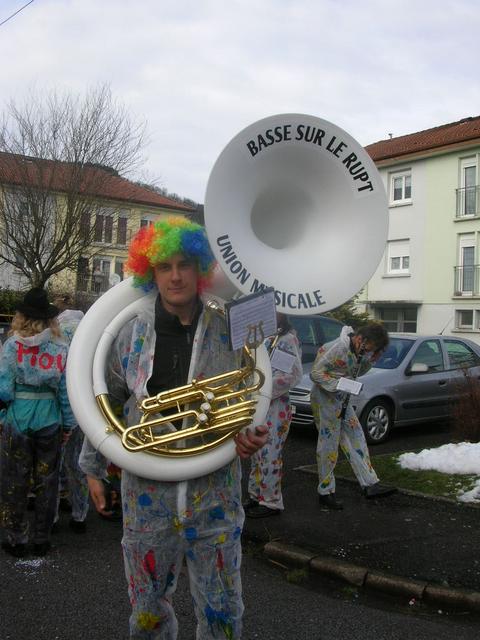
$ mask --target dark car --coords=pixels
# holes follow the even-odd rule
[[[394,427],[448,418],[451,414],[453,404],[466,389],[466,376],[480,378],[480,346],[470,340],[449,336],[417,336],[409,334],[391,334],[389,347],[368,373],[358,378],[363,385],[360,395],[351,397],[351,402],[363,426],[367,440],[371,444],[380,443],[387,439]],[[291,390],[290,397],[294,411],[292,425],[313,425],[310,395],[312,384],[309,376],[312,363],[304,365],[304,375],[299,385]]]
[[[304,364],[313,362],[319,347],[325,343],[335,339],[340,335],[341,330],[344,324],[334,319],[319,315],[288,315],[289,322],[295,330],[302,346],[302,361]]]

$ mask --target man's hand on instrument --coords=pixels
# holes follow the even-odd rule
[[[238,433],[235,437],[236,451],[240,458],[245,459],[249,458],[266,444],[268,437],[268,427],[265,425],[261,425],[254,428],[249,428],[244,431]]]

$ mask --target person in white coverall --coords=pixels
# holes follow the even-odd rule
[[[340,445],[352,468],[367,498],[387,496],[394,492],[395,488],[380,484],[372,465],[362,427],[349,401],[349,396],[346,392],[337,390],[337,386],[341,378],[352,379],[367,372],[389,343],[388,334],[382,324],[373,322],[362,327],[355,333],[351,327],[343,327],[339,338],[320,347],[313,365],[310,376],[314,384],[312,389],[311,400],[313,415],[318,430],[317,461],[319,479],[318,490],[320,505],[329,509],[339,510],[344,507],[335,497],[335,484],[334,471],[338,458],[338,449]]]
[[[86,519],[89,508],[89,500],[88,485],[86,475],[79,467],[79,456],[83,445],[84,437],[82,430],[78,427],[73,430],[70,438],[63,446],[61,462],[59,494],[56,521],[58,521],[58,508],[62,494],[67,493],[69,502],[71,506],[71,518],[69,524],[69,528],[76,533],[81,534],[86,533]],[[77,327],[84,316],[82,311],[73,308],[74,304],[72,296],[68,293],[62,293],[55,296],[54,304],[61,311],[57,318],[62,334],[70,345]]]
[[[292,414],[288,391],[299,382],[302,376],[301,348],[295,332],[289,324],[286,315],[278,313],[277,320],[279,333],[275,348],[271,350],[273,338],[269,338],[265,344],[270,353],[272,368],[272,398],[266,420],[268,431],[268,439],[266,445],[251,457],[251,466],[248,485],[249,499],[245,506],[246,517],[259,518],[280,514],[284,508],[281,487],[283,464],[283,450],[289,431]]]
[[[130,637],[139,640],[176,639],[178,626],[172,603],[172,598],[183,561],[186,560],[197,623],[196,639],[240,639],[243,609],[240,572],[241,554],[241,534],[244,518],[241,497],[239,457],[247,458],[265,443],[267,430],[263,425],[236,435],[237,458],[214,472],[192,480],[180,482],[153,481],[122,470],[123,537],[122,544],[131,605]],[[112,399],[124,403],[124,416],[128,424],[138,423],[137,403],[147,396],[182,385],[193,378],[202,378],[225,372],[238,366],[239,354],[229,350],[224,320],[203,306],[198,294],[213,267],[213,259],[203,228],[183,218],[172,217],[141,229],[132,241],[126,268],[134,274],[134,283],[144,286],[154,281],[160,294],[155,299],[144,297],[144,306],[136,318],[123,327],[113,345],[108,363],[107,382]],[[88,474],[92,498],[98,511],[105,512],[105,500],[101,478],[105,475],[103,458],[86,442],[82,455],[82,467]]]

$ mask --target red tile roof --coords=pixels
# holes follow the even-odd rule
[[[32,187],[43,187],[53,191],[66,192],[74,185],[86,195],[148,206],[157,207],[184,212],[192,212],[192,208],[177,202],[145,187],[135,184],[106,168],[94,165],[85,165],[81,174],[82,169],[78,164],[33,158],[0,152],[0,182],[5,184],[18,185],[27,183]]]
[[[376,142],[364,147],[375,162],[406,155],[433,150],[451,145],[464,144],[474,140],[480,145],[480,116],[468,118],[415,133]]]

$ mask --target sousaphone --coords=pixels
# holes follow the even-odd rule
[[[265,118],[244,129],[225,148],[214,165],[208,182],[205,200],[205,220],[210,243],[222,272],[237,292],[248,295],[273,286],[278,311],[294,314],[323,313],[338,306],[356,294],[373,274],[382,256],[387,239],[388,211],[384,187],[374,164],[366,152],[350,135],[330,122],[308,115],[286,114]],[[161,399],[144,399],[142,424],[126,427],[110,409],[105,378],[105,367],[111,345],[123,325],[135,316],[148,299],[141,291],[132,287],[129,279],[113,287],[90,308],[76,331],[68,356],[67,381],[70,402],[80,426],[95,447],[115,464],[137,475],[155,480],[184,480],[210,473],[232,460],[235,455],[233,436],[239,429],[264,422],[271,396],[271,373],[268,355],[263,345],[255,349],[246,347],[244,363],[239,369],[205,381],[193,381],[184,387],[166,392]],[[189,443],[189,427],[176,421],[165,438],[156,439],[156,420],[169,421],[156,417],[158,400],[162,406],[176,406],[180,415],[193,419],[196,439],[208,431],[206,446],[192,447]],[[225,289],[212,293],[225,298]]]

